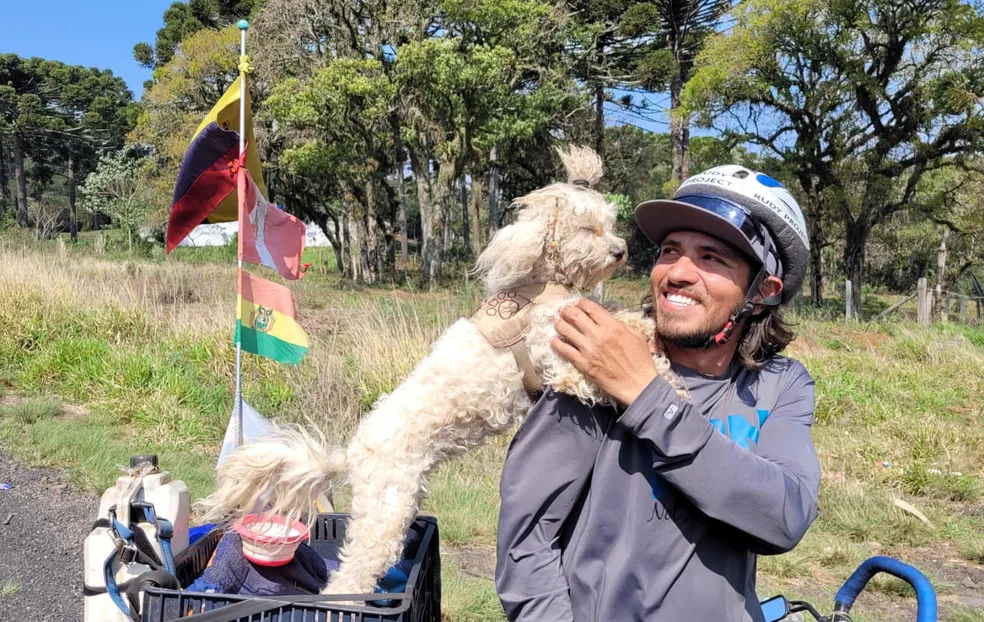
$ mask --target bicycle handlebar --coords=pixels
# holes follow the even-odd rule
[[[917,622],[937,622],[937,600],[935,591],[928,579],[924,574],[915,568],[892,558],[881,556],[877,556],[864,561],[838,591],[835,598],[835,611],[848,612],[859,595],[873,576],[881,571],[897,577],[909,583],[915,590],[918,604],[917,617]]]

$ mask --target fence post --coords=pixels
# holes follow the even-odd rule
[[[852,318],[852,289],[851,282],[849,279],[845,281],[845,319],[849,322]]]
[[[943,306],[943,310],[942,314],[941,321],[945,323],[949,321],[950,305],[951,307],[952,295],[948,292],[945,297],[945,301]]]
[[[922,326],[929,326],[929,317],[930,311],[927,287],[927,282],[925,278],[920,278],[918,281],[917,315],[918,323]]]
[[[961,294],[959,304],[959,321],[964,324],[966,324],[967,300],[967,296]]]

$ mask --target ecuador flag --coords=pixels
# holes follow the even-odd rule
[[[202,121],[193,136],[177,178],[166,234],[166,251],[171,252],[197,225],[236,221],[238,217],[238,202],[234,192],[238,180],[232,162],[241,156],[238,148],[240,123],[239,114],[242,80],[237,78]],[[245,165],[260,192],[265,196],[267,191],[262,176],[262,171],[253,133],[250,99],[248,89],[245,95],[245,138],[246,144]]]
[[[302,360],[309,346],[308,337],[297,321],[292,294],[289,289],[240,269],[238,281],[237,322],[234,343],[241,344],[242,350],[272,359],[282,363],[297,365]]]

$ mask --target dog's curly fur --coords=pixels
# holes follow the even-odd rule
[[[359,424],[346,449],[331,449],[322,437],[300,426],[279,427],[273,436],[246,445],[229,455],[217,474],[215,491],[198,505],[207,520],[226,521],[259,508],[293,518],[315,513],[315,498],[328,491],[334,479],[347,474],[352,489],[351,514],[340,555],[341,565],[323,592],[327,594],[372,594],[378,579],[399,557],[407,530],[418,511],[429,473],[439,464],[515,427],[532,405],[513,355],[508,349],[494,349],[467,318],[452,324],[402,384],[379,400]],[[558,151],[568,173],[568,182],[557,182],[517,199],[517,220],[497,232],[475,266],[489,295],[528,284],[552,282],[565,286],[571,295],[538,302],[529,314],[530,327],[525,337],[531,360],[544,386],[573,395],[588,404],[613,403],[550,346],[559,307],[577,302],[580,294],[608,277],[625,261],[626,242],[615,234],[616,209],[594,188],[602,174],[601,159],[590,149],[574,147]],[[651,338],[654,324],[639,311],[617,313],[619,318]],[[657,356],[658,370],[671,378],[668,361]]]

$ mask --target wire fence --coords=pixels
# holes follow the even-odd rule
[[[984,312],[984,292],[974,277],[974,287],[977,295],[969,295],[965,293],[929,287],[926,278],[919,278],[916,290],[880,312],[871,319],[872,322],[880,320],[899,310],[907,303],[916,298],[917,323],[926,327],[935,322],[947,322],[954,320],[965,324],[974,323],[981,325]],[[845,318],[850,321],[854,312],[851,283],[848,279],[845,283]],[[951,311],[956,300],[958,306],[956,317],[952,317]],[[976,312],[972,314],[968,312],[972,303]]]

